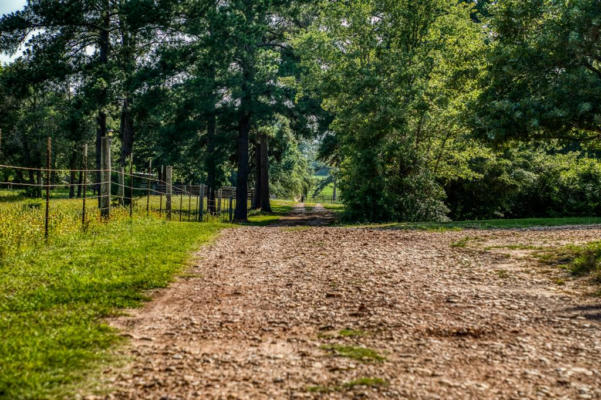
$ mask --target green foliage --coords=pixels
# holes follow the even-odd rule
[[[373,1],[354,3],[327,2],[323,5],[319,20],[296,43],[305,61],[307,87],[319,87],[324,99],[324,108],[335,117],[331,127],[336,136],[329,136],[321,158],[338,160],[340,171],[340,187],[350,218],[366,220],[445,220],[444,192],[436,180],[437,171],[447,158],[442,156],[451,148],[455,147],[466,131],[457,118],[465,106],[465,101],[473,97],[474,85],[468,78],[478,73],[479,67],[473,56],[479,52],[483,43],[479,28],[470,18],[470,8],[454,1],[432,0],[417,3],[410,1]],[[447,127],[446,132],[439,129],[441,124]]]
[[[488,67],[484,78],[485,89],[476,104],[475,128],[481,136],[491,140],[502,141],[511,138],[535,138],[544,137],[575,138],[579,140],[597,140],[601,131],[601,42],[600,38],[601,20],[601,10],[597,0],[552,1],[546,0],[505,0],[497,2],[491,10],[493,15],[489,26],[491,43],[488,55]]]
[[[590,158],[579,152],[571,152],[560,154],[529,147],[517,146],[498,154],[491,153],[488,158],[477,158],[470,161],[470,167],[478,177],[467,179],[455,179],[448,181],[445,187],[448,197],[447,203],[451,211],[450,216],[456,220],[507,217],[514,218],[535,217],[584,216],[601,215],[601,163],[594,158]]]

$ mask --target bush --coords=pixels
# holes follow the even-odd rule
[[[468,179],[456,179],[446,184],[445,189],[448,196],[447,205],[450,209],[450,217],[456,220],[471,219],[577,216],[601,216],[601,163],[578,152],[571,152],[563,154],[525,148],[516,150],[510,150],[489,159],[480,158],[471,160],[470,167],[479,177]]]

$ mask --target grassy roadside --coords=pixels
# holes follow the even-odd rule
[[[102,322],[102,318],[118,313],[121,308],[138,306],[144,300],[146,290],[166,286],[183,267],[191,251],[214,238],[225,225],[217,223],[168,223],[158,218],[138,218],[132,219],[118,219],[107,224],[94,225],[87,233],[65,233],[44,246],[28,247],[4,257],[0,270],[0,399],[39,399],[71,397],[71,389],[108,357],[107,349],[119,340],[117,333]]]
[[[415,222],[372,224],[346,224],[340,226],[351,227],[356,227],[380,229],[428,230],[433,231],[476,229],[518,229],[538,227],[551,227],[577,225],[590,225],[601,224],[601,217],[569,217],[565,218],[536,218],[514,219],[500,219],[484,220],[464,221],[438,222]]]

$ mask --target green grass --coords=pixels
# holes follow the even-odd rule
[[[367,362],[371,362],[376,361],[381,362],[387,359],[383,356],[382,356],[372,349],[362,347],[341,345],[336,344],[334,345],[324,345],[320,348],[331,352],[338,356],[343,357],[354,359],[360,361]]]
[[[467,221],[437,222],[415,222],[372,224],[357,224],[343,225],[349,227],[362,227],[376,229],[394,229],[417,230],[440,231],[472,229],[517,229],[537,227],[548,227],[568,225],[586,225],[601,224],[601,217],[569,217],[565,218],[541,218],[507,219],[479,220]]]
[[[137,306],[147,298],[147,290],[164,287],[182,270],[191,252],[214,237],[226,225],[218,223],[190,223],[168,222],[152,216],[147,218],[138,215],[130,221],[125,210],[116,209],[113,220],[107,223],[91,218],[87,231],[83,233],[73,201],[53,201],[53,218],[50,241],[44,244],[38,209],[31,209],[18,202],[0,205],[3,221],[0,233],[0,244],[4,244],[0,268],[0,399],[29,399],[72,398],[74,390],[92,379],[99,366],[111,359],[110,348],[120,341],[120,335],[103,322],[102,318],[119,313],[121,309]]]
[[[463,248],[467,247],[468,241],[469,243],[470,238],[471,237],[467,236],[451,244],[451,247],[456,248]]]
[[[570,271],[573,276],[591,276],[595,282],[601,283],[601,240],[583,245],[570,245],[541,254],[540,259],[544,262],[562,267]]]
[[[297,202],[289,200],[271,200],[272,213],[266,213],[253,211],[249,212],[249,224],[257,226],[264,226],[272,224],[278,222],[282,216],[289,215],[294,208]]]
[[[343,337],[347,337],[351,338],[356,337],[362,337],[367,335],[366,331],[350,329],[346,328],[348,329],[343,329],[338,332],[339,336]]]

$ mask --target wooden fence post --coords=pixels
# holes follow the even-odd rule
[[[101,216],[104,220],[110,218],[111,192],[111,137],[103,137],[101,144],[101,167],[102,171],[100,175],[101,177],[101,189],[100,193],[101,199]]]
[[[84,143],[83,154],[83,158],[82,165],[83,175],[82,182],[83,186],[82,203],[82,225],[85,230],[86,216],[86,202],[87,180],[87,170],[88,158],[87,160],[88,154],[88,145]]]
[[[183,194],[185,190],[185,184],[183,187],[183,190],[181,186],[180,187],[180,196],[179,215],[179,219],[180,223],[182,221],[183,207]]]
[[[188,187],[188,207],[188,221],[191,221],[191,197],[192,199],[191,192],[191,184],[189,184]]]
[[[119,199],[121,207],[125,207],[125,171],[124,167],[121,167],[119,171],[119,175],[118,180],[119,181],[118,194]]]
[[[171,221],[172,215],[172,167],[167,165],[166,170],[166,207],[167,219]]]
[[[199,187],[199,195],[198,222],[202,222],[203,220],[204,199],[204,185],[200,184]]]
[[[45,238],[47,241],[49,234],[49,205],[50,195],[51,173],[51,169],[52,145],[52,141],[51,137],[47,137],[47,165],[46,188],[46,194],[45,217]]]
[[[133,201],[134,185],[135,183],[133,173],[133,150],[130,155],[130,163],[129,167],[130,181],[130,188],[129,209],[129,213],[131,219],[133,216]]]
[[[233,199],[231,195],[230,194],[229,201],[229,222],[231,223],[233,220]]]
[[[150,159],[149,162],[148,168],[147,187],[147,205],[146,209],[147,213],[147,216],[149,216],[150,202],[151,181],[152,169],[152,159]]]
[[[165,178],[164,170],[164,166],[162,165],[161,165],[159,173],[159,191],[160,201],[159,210],[159,214],[160,218],[162,216],[162,212],[163,190],[161,190],[163,186],[162,183]]]

